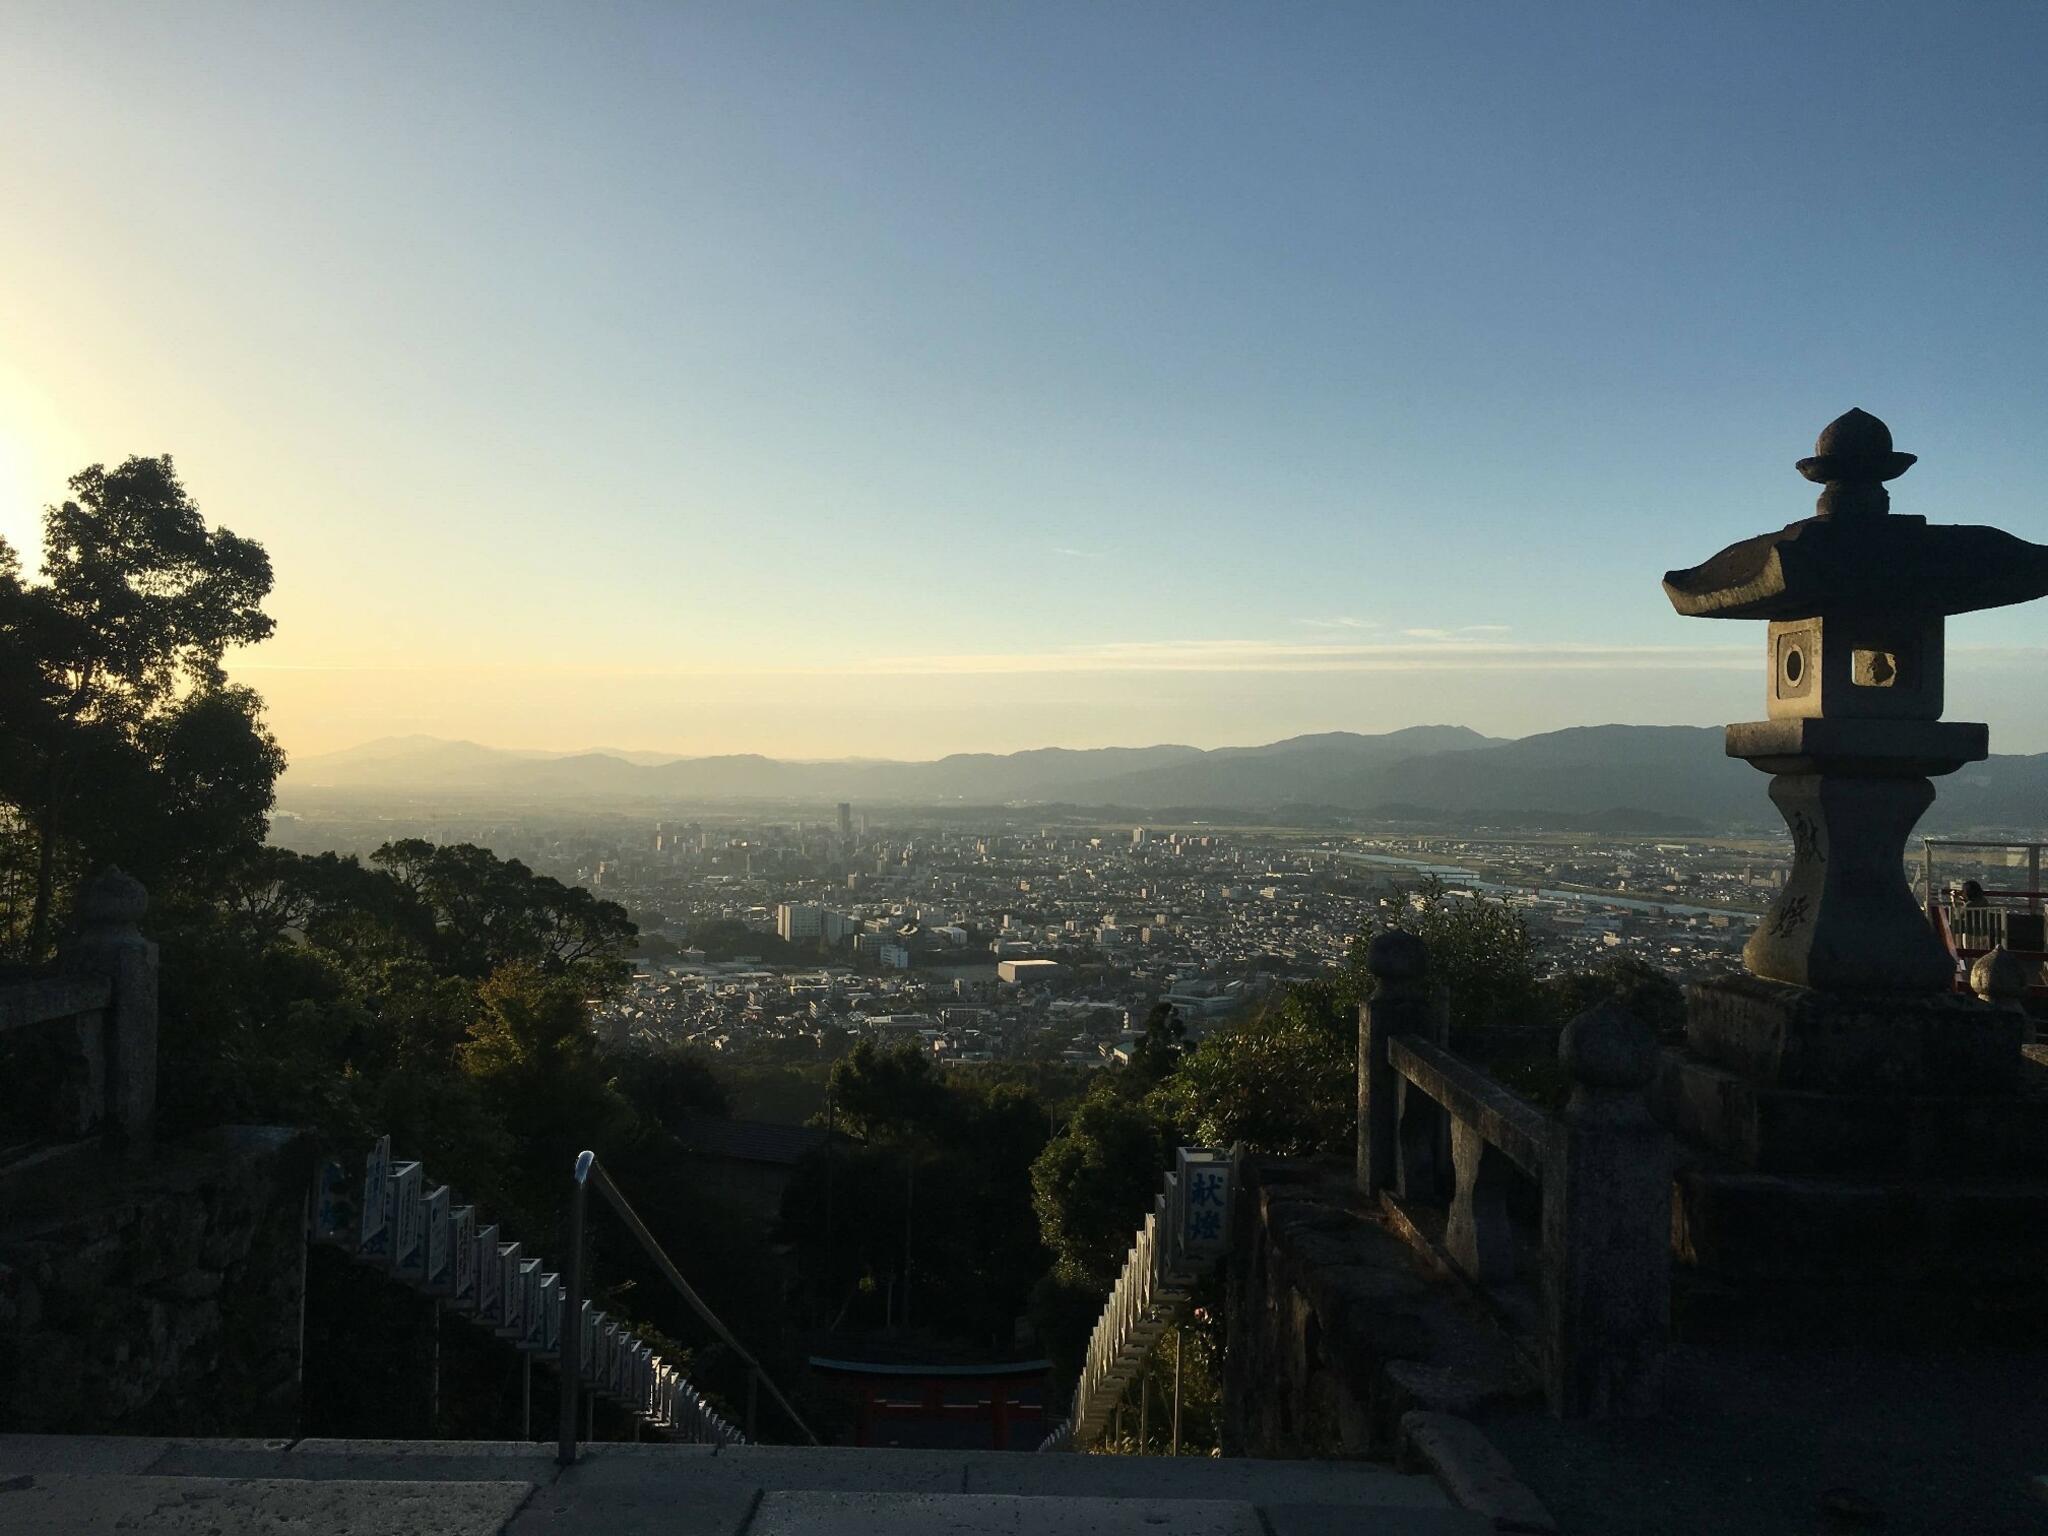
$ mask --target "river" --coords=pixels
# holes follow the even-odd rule
[[[1336,851],[1335,858],[1374,867],[1400,868],[1436,877],[1444,883],[1495,895],[1532,895],[1565,902],[1681,916],[1702,916],[1753,917],[1759,914],[1738,909],[1705,907],[1672,901],[1652,901],[1611,893],[1564,890],[1507,884],[1486,880],[1467,867],[1386,855]]]

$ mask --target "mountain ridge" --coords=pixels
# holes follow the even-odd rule
[[[1376,735],[1348,732],[1317,733],[1250,747],[1204,749],[1182,744],[1092,748],[1035,747],[1010,753],[955,753],[928,760],[861,759],[789,760],[752,753],[661,756],[594,749],[557,752],[497,748],[421,735],[389,737],[291,762],[286,772],[286,788],[576,788],[592,792],[629,787],[659,793],[764,794],[862,792],[896,798],[986,796],[1039,799],[1079,786],[1108,788],[1126,778],[1199,762],[1250,762],[1319,755],[1381,759],[1496,741],[1460,726],[1416,726]]]
[[[921,762],[870,759],[802,762],[741,753],[636,761],[603,750],[540,755],[425,737],[389,738],[293,764],[281,791],[448,792],[552,800],[761,801],[1102,806],[1138,813],[1187,806],[1236,808],[1265,815],[1450,816],[1591,828],[1625,821],[1777,829],[1763,776],[1724,753],[1719,727],[1607,725],[1567,728],[1516,739],[1490,738],[1463,726],[1421,725],[1385,733],[1323,732],[1247,747],[1203,749],[1181,744],[1083,749],[1039,748],[1012,753],[959,753]],[[1994,757],[1941,781],[1939,798],[1922,827],[2048,825],[2048,754]]]

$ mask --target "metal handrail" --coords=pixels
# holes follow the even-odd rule
[[[2027,897],[2030,912],[2042,911],[2043,883],[2043,852],[2048,849],[2048,843],[2012,840],[1992,842],[1927,837],[1922,839],[1923,893],[1931,903],[1937,895],[1934,876],[1936,849],[1998,850],[2006,852],[2025,851],[2028,884],[2025,890],[2001,890],[1995,894]]]
[[[2048,842],[2016,840],[1979,841],[1948,838],[1926,837],[1922,839],[1924,845],[1936,847],[1984,849],[2048,849]]]
[[[573,1179],[562,1335],[560,1344],[562,1389],[558,1463],[565,1467],[576,1464],[578,1399],[581,1388],[581,1359],[585,1212],[588,1187],[595,1185],[678,1293],[721,1342],[733,1351],[749,1369],[748,1438],[753,1438],[753,1400],[756,1385],[763,1386],[813,1446],[822,1444],[752,1354],[745,1349],[691,1287],[592,1152],[586,1149],[576,1158]]]

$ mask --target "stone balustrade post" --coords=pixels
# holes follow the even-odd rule
[[[1366,1195],[1399,1185],[1401,1100],[1399,1081],[1388,1060],[1388,1042],[1397,1035],[1432,1035],[1437,1023],[1428,988],[1428,954],[1423,940],[1412,934],[1393,930],[1375,936],[1368,945],[1364,965],[1377,982],[1372,999],[1360,1006],[1357,1075],[1356,1183]]]
[[[1573,1081],[1571,1098],[1555,1126],[1542,1179],[1546,1388],[1551,1413],[1561,1417],[1645,1417],[1658,1411],[1670,1328],[1672,1166],[1671,1142],[1649,1112],[1644,1093],[1656,1069],[1659,1049],[1650,1028],[1610,1001],[1579,1015],[1563,1031],[1558,1052]]]
[[[1971,991],[1987,1004],[2016,1013],[2021,1021],[2021,1037],[2024,1043],[2036,1043],[2037,1031],[2032,1016],[2026,1013],[2023,1002],[2028,986],[2027,966],[2002,943],[1975,961],[1970,972]]]
[[[131,1156],[142,1156],[150,1149],[156,1093],[158,1026],[158,946],[140,933],[139,922],[147,908],[147,893],[140,883],[111,865],[84,885],[77,900],[77,932],[64,946],[59,959],[66,974],[101,976],[110,984],[109,1001],[98,1023],[97,1038],[80,1040],[104,1089],[102,1129]]]
[[[1455,1190],[1448,1212],[1444,1238],[1445,1247],[1453,1261],[1472,1279],[1488,1286],[1514,1278],[1516,1246],[1508,1212],[1507,1193],[1512,1170],[1504,1154],[1488,1143],[1479,1127],[1452,1116],[1450,1131]]]
[[[1441,1206],[1454,1198],[1452,1143],[1453,1119],[1431,1094],[1398,1073],[1395,1082],[1396,1137],[1393,1191],[1399,1200]]]

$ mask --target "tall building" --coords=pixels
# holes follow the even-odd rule
[[[852,811],[850,803],[840,802],[837,807],[840,841],[847,846],[851,844],[853,833]]]
[[[820,907],[813,905],[782,903],[776,908],[776,932],[781,939],[790,943],[813,941],[821,936],[824,913]]]
[[[1146,846],[1149,840],[1149,830],[1141,826],[1133,829],[1131,840],[1133,848],[1140,848]]]

